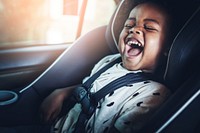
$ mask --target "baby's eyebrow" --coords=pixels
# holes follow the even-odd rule
[[[145,21],[143,22],[151,22],[155,23],[159,25],[159,22],[157,20],[148,18],[143,20]]]
[[[145,20],[144,18],[144,22],[151,22],[155,23],[159,25],[159,21],[155,20],[157,19],[146,18]],[[136,18],[132,17],[131,17],[126,20],[131,20],[136,21]]]

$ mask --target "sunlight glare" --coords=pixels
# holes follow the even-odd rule
[[[53,19],[57,19],[61,17],[62,17],[63,7],[62,8],[63,4],[63,0],[50,0],[50,6],[49,11],[50,9],[49,13],[50,11],[50,17]]]

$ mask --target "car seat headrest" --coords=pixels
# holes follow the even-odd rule
[[[175,38],[169,53],[167,66],[166,70],[165,77],[166,82],[171,89],[175,89],[179,87],[190,75],[196,71],[198,71],[200,62],[200,25],[199,27],[200,19],[200,6],[197,10],[187,22],[183,27],[178,34],[176,38]]]
[[[127,19],[130,12],[133,8],[135,4],[136,3],[132,1],[134,0],[122,0],[119,4],[114,13],[107,28],[106,35],[106,40],[109,46],[113,52],[113,53],[117,53],[118,51],[117,47],[118,41],[119,36],[121,31],[123,28],[123,26],[126,20]]]

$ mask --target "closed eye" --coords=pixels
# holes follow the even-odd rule
[[[125,25],[124,26],[124,27],[129,29],[133,27],[133,25],[127,24]]]
[[[159,31],[157,29],[151,26],[144,25],[144,29],[146,29],[148,31]]]

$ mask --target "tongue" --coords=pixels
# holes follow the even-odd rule
[[[128,52],[131,56],[135,56],[139,54],[141,51],[139,48],[133,48],[128,51]]]

